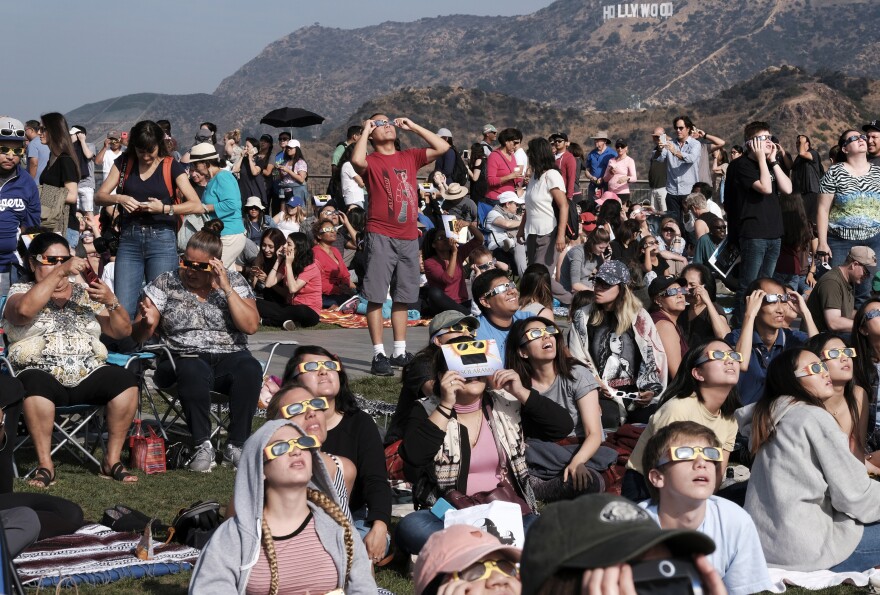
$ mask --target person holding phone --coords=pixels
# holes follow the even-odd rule
[[[247,348],[247,335],[257,332],[260,319],[251,287],[237,271],[227,271],[220,259],[224,245],[217,233],[204,229],[191,236],[177,269],[162,274],[144,288],[131,336],[140,343],[157,334],[166,342],[175,362],[159,361],[154,380],[159,388],[176,384],[179,398],[196,451],[188,466],[191,471],[208,472],[216,465],[216,453],[209,439],[211,435],[210,407],[212,390],[229,395],[230,420],[223,463],[237,466],[243,444],[249,436],[262,382],[262,368]]]

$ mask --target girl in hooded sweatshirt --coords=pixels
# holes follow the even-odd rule
[[[236,516],[221,524],[203,551],[193,572],[189,592],[194,594],[235,592],[241,595],[343,592],[347,594],[375,594],[377,589],[363,544],[335,501],[329,477],[318,449],[321,443],[316,437],[305,434],[297,425],[287,420],[271,420],[261,427],[245,442],[235,481]]]

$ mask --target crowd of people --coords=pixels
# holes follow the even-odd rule
[[[767,569],[861,571],[879,565],[880,505],[872,455],[880,446],[877,418],[880,348],[880,124],[845,130],[826,161],[801,134],[790,153],[765,121],[745,124],[741,146],[702,131],[684,114],[653,130],[650,156],[630,155],[627,139],[596,132],[589,153],[563,132],[526,140],[518,129],[488,126],[466,152],[457,149],[448,128],[433,132],[407,118],[377,113],[351,129],[333,153],[328,198],[309,192],[309,167],[302,143],[286,134],[253,138],[231,130],[218,141],[216,125],[204,121],[188,151],[178,146],[168,121],[140,121],[127,132],[109,131],[100,151],[59,113],[29,121],[0,117],[0,284],[7,355],[17,375],[1,376],[5,427],[13,428],[22,414],[40,460],[29,484],[48,489],[57,479],[50,449],[55,408],[83,404],[106,407],[108,441],[100,474],[121,482],[137,482],[120,457],[137,406],[137,380],[130,371],[107,363],[108,351],[126,351],[159,337],[166,347],[153,379],[157,386],[176,390],[195,448],[187,467],[209,473],[218,461],[237,468],[234,506],[194,569],[192,589],[278,593],[282,585],[316,591],[376,592],[370,565],[385,563],[392,551],[390,459],[411,488],[415,510],[399,521],[393,549],[415,556],[417,592],[453,593],[469,582],[515,593],[575,593],[584,585],[612,585],[628,593],[659,561],[678,556],[710,593],[751,593],[771,588]],[[267,411],[271,422],[251,433],[263,375],[246,339],[264,325],[292,331],[317,324],[323,311],[342,307],[364,312],[372,345],[371,374],[403,376],[396,411],[384,434],[355,401],[341,358],[319,346],[298,346]],[[443,511],[496,500],[518,504],[526,537],[521,551],[473,528],[444,527]],[[443,348],[492,341],[497,346],[502,368],[485,377],[467,377],[451,366]],[[62,505],[51,501],[24,502],[0,495],[6,530],[32,520],[16,506],[56,515]],[[222,454],[211,440],[211,391],[230,395],[230,421]],[[429,320],[429,343],[414,355],[407,348],[407,321],[413,314]],[[630,440],[625,473],[615,476],[620,440]],[[394,330],[390,357],[381,338],[386,317]],[[638,170],[646,171],[650,193],[637,199]],[[0,449],[0,472],[11,471],[11,448]],[[416,148],[400,149],[402,133],[409,133]]]

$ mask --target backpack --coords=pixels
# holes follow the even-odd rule
[[[173,199],[173,204],[178,206],[182,201],[182,196],[180,190],[176,188],[172,176],[171,171],[174,158],[169,156],[163,157],[162,171],[165,184],[169,194]],[[125,183],[130,175],[131,171],[126,160],[123,164],[123,169],[121,179],[118,186],[117,193],[122,193],[124,188]],[[182,224],[184,215],[177,216],[177,229],[179,230]]]
[[[223,520],[220,514],[220,504],[214,501],[197,501],[188,507],[180,510],[172,524],[174,532],[174,540],[185,545],[199,549],[203,549],[213,533]]]
[[[457,183],[463,186],[467,186],[468,178],[467,168],[462,158],[457,149],[453,148],[455,155],[455,160],[452,174],[453,182]]]

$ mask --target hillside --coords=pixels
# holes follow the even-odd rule
[[[98,129],[131,126],[130,109],[117,109],[117,104],[143,106],[142,116],[152,114],[161,106],[163,116],[180,123],[211,119],[224,128],[256,129],[259,117],[282,102],[317,111],[328,118],[326,126],[306,131],[306,138],[323,136],[367,101],[400,91],[404,87],[444,86],[470,88],[563,108],[614,109],[686,104],[715,96],[723,90],[755,76],[770,65],[797,65],[808,71],[840,70],[849,75],[880,79],[880,43],[870,24],[880,22],[880,2],[865,0],[679,0],[619,4],[604,0],[560,0],[532,14],[518,17],[482,17],[455,15],[347,30],[317,26],[304,27],[267,46],[259,55],[225,79],[211,95],[169,96],[142,94],[101,102],[73,110],[71,119]],[[603,18],[631,6],[647,12],[647,18]],[[660,17],[657,7],[673,11],[670,17]],[[178,137],[191,137],[194,130],[186,128]],[[843,33],[847,39],[859,39],[859,43],[841,43]]]

